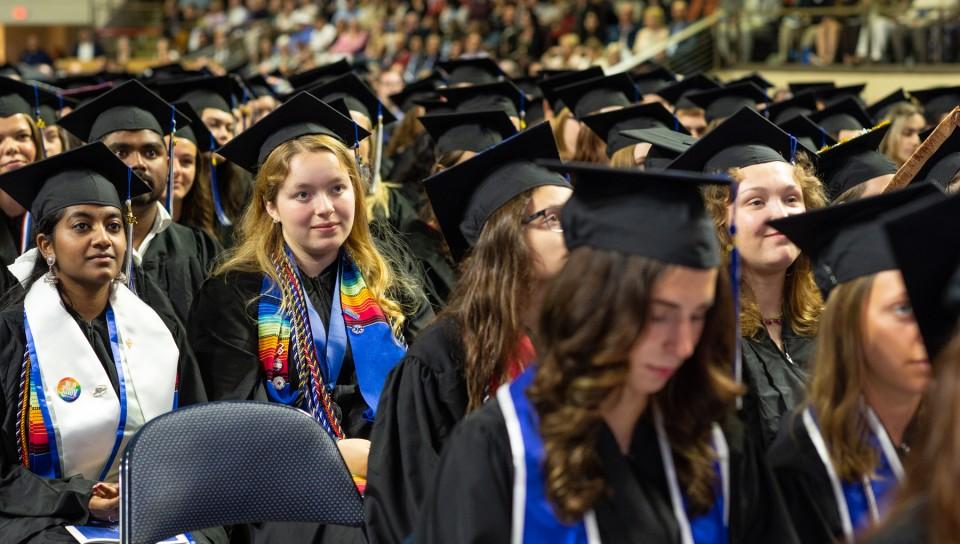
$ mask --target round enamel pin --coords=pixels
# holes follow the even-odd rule
[[[80,396],[81,388],[78,381],[71,377],[66,377],[59,381],[57,385],[57,393],[60,398],[66,402],[73,402]]]

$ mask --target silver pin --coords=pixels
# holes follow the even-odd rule
[[[107,385],[100,384],[102,385],[97,385],[92,393],[93,397],[97,398],[101,397],[105,395],[108,389]]]

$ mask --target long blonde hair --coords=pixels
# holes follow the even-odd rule
[[[823,306],[822,297],[813,279],[812,268],[809,258],[802,252],[788,270],[784,290],[784,319],[789,321],[791,331],[804,336],[814,336],[817,331],[819,317]],[[710,186],[703,191],[707,208],[713,218],[721,244],[724,260],[728,263],[733,247],[727,217],[727,207],[732,201],[732,196],[728,188],[719,186]],[[821,182],[813,173],[812,167],[804,155],[800,154],[797,162],[793,169],[793,177],[801,189],[805,206],[808,211],[824,207],[827,202]],[[757,339],[764,328],[758,304],[745,279],[741,278],[741,304],[740,320],[742,337]],[[738,168],[729,172],[736,181],[743,179]]]
[[[900,166],[901,162],[897,157],[898,148],[906,122],[911,117],[915,115],[923,115],[923,110],[917,106],[911,103],[902,103],[897,105],[888,113],[887,118],[891,121],[891,125],[886,135],[880,145],[880,152],[888,157],[896,164]]]
[[[609,161],[609,165],[616,168],[633,169],[638,169],[634,156],[635,146],[638,144],[631,144],[614,152]]]
[[[259,272],[268,275],[274,282],[281,283],[274,266],[275,256],[285,247],[281,226],[267,213],[266,204],[275,202],[280,188],[288,176],[292,159],[300,153],[328,152],[333,154],[349,177],[356,199],[353,226],[344,244],[351,258],[360,270],[367,288],[390,321],[394,333],[399,336],[405,317],[402,296],[412,288],[409,282],[380,250],[375,243],[368,224],[368,214],[365,202],[365,188],[355,162],[353,151],[334,137],[314,133],[281,143],[269,154],[255,177],[252,199],[239,224],[237,244],[229,253],[225,261],[215,272],[215,276],[232,271]]]
[[[807,400],[815,412],[818,419],[821,432],[827,445],[839,478],[850,481],[858,481],[875,470],[879,460],[868,439],[870,432],[862,410],[862,387],[866,365],[866,357],[863,347],[863,328],[865,307],[876,275],[871,275],[852,280],[837,286],[831,291],[820,319],[821,330],[816,343],[816,356]]]

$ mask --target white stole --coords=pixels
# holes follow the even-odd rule
[[[26,319],[34,342],[35,356],[31,362],[39,367],[49,415],[55,430],[58,451],[63,477],[79,474],[87,479],[98,480],[104,472],[115,482],[119,457],[126,443],[145,422],[173,409],[180,351],[170,331],[157,314],[123,285],[113,287],[109,302],[115,317],[120,357],[118,374],[125,386],[127,411],[121,441],[110,467],[105,467],[118,440],[121,404],[105,370],[85,335],[64,306],[56,287],[40,279],[35,282],[26,295],[24,303]],[[70,402],[58,394],[58,384],[67,377],[79,384],[80,394]]]

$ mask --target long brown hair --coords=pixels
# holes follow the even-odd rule
[[[635,144],[620,149],[614,152],[609,161],[609,165],[616,168],[633,169],[637,169],[638,167],[634,158]]]
[[[531,255],[524,239],[521,221],[532,195],[532,189],[515,197],[499,209],[487,220],[475,245],[460,267],[460,277],[441,315],[450,317],[458,323],[465,353],[465,365],[464,372],[468,397],[468,412],[480,407],[486,398],[492,380],[504,378],[506,361],[514,352],[523,334],[522,313],[532,285],[532,276],[530,271]]]
[[[365,189],[351,151],[341,141],[326,135],[306,135],[282,143],[270,153],[256,175],[252,200],[239,225],[237,244],[230,252],[224,263],[217,268],[216,275],[232,271],[261,272],[280,284],[273,262],[275,255],[285,246],[280,224],[273,221],[266,209],[267,202],[275,202],[279,189],[289,174],[291,161],[297,154],[309,152],[328,152],[333,154],[349,178],[356,198],[353,226],[344,245],[361,272],[365,284],[389,320],[394,333],[400,338],[406,313],[411,313],[412,308],[404,308],[400,300],[417,300],[416,296],[407,296],[416,289],[409,278],[402,275],[387,253],[382,253],[375,243],[370,231],[364,197]]]
[[[875,277],[871,275],[845,282],[832,289],[820,319],[821,331],[816,340],[816,354],[807,401],[817,416],[821,432],[827,445],[839,477],[845,480],[858,480],[874,471],[879,460],[876,452],[869,444],[870,431],[862,411],[862,388],[866,366],[863,339],[864,311]]]
[[[923,522],[929,527],[931,543],[940,544],[960,543],[960,518],[957,514],[960,510],[960,335],[955,333],[953,338],[934,360],[936,376],[927,398],[929,408],[921,422],[921,434],[924,438],[918,448],[908,457],[906,482],[900,493],[892,513],[887,518],[892,524],[904,512],[926,497]]]
[[[421,105],[416,105],[404,113],[404,117],[390,138],[389,142],[384,152],[384,157],[391,157],[413,144],[417,136],[425,130],[418,118],[426,112]]]
[[[602,405],[623,388],[629,370],[628,353],[647,324],[652,286],[670,267],[660,261],[582,246],[571,252],[565,266],[548,286],[536,333],[542,350],[536,376],[528,394],[540,417],[540,431],[544,441],[547,496],[563,520],[578,520],[605,493],[606,484],[597,450]],[[711,446],[711,423],[729,411],[741,388],[731,379],[734,348],[731,296],[728,279],[722,269],[718,275],[715,305],[708,311],[701,338],[693,355],[654,399],[668,416],[665,423],[677,468],[678,477],[695,512],[707,511],[713,501],[715,455]]]
[[[212,153],[198,151],[195,156],[196,168],[192,187],[184,197],[181,206],[180,222],[187,225],[201,229],[216,240],[220,239],[215,223],[215,212],[210,183],[211,167],[210,161]]]
[[[569,160],[573,157],[575,150],[567,148],[564,136],[564,128],[567,121],[578,122],[573,116],[572,112],[565,107],[549,121],[559,155],[564,160]]]
[[[817,333],[819,316],[823,306],[822,297],[813,279],[812,268],[809,258],[803,252],[788,269],[784,289],[784,299],[783,318],[789,320],[790,327],[795,333],[806,336],[813,336]],[[732,202],[732,196],[728,188],[720,186],[708,186],[704,191],[705,204],[714,221],[721,244],[724,260],[728,263],[733,247],[729,231],[727,208]],[[813,172],[813,166],[802,152],[793,169],[794,180],[801,189],[806,211],[824,207],[827,203],[822,184]],[[741,277],[740,323],[742,336],[748,338],[758,338],[764,329],[758,304],[746,280]],[[735,180],[743,179],[738,168],[729,172]]]
[[[573,154],[572,161],[595,163],[596,164],[607,164],[609,160],[606,154],[606,145],[602,138],[586,125],[582,123],[577,137],[576,148]]]

